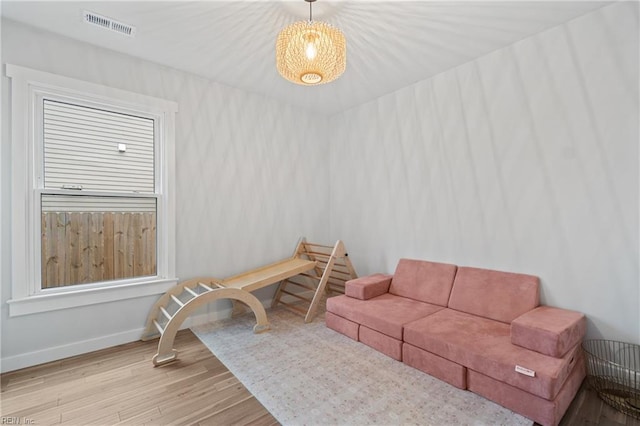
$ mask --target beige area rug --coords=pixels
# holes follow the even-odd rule
[[[192,328],[199,338],[273,415],[282,425],[402,425],[406,424],[427,425],[532,425],[531,421],[473,393],[458,389],[350,339],[326,327],[323,315],[319,315],[312,323],[305,324],[301,317],[281,308],[266,311],[273,329],[261,334],[253,334],[254,316],[250,313],[242,316]]]

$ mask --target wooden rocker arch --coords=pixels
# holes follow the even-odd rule
[[[253,329],[254,333],[260,333],[268,330],[270,327],[265,310],[260,301],[250,293],[236,288],[214,288],[193,298],[181,306],[171,318],[171,319],[164,328],[158,327],[159,331],[162,329],[157,352],[152,359],[154,365],[161,365],[172,361],[177,358],[177,352],[173,347],[174,340],[177,333],[184,320],[190,316],[193,312],[200,307],[216,300],[225,299],[229,299],[242,302],[251,308],[255,316],[257,322]],[[155,324],[159,325],[156,320]]]

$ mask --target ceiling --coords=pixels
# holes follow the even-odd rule
[[[280,77],[275,66],[275,41],[279,30],[291,22],[308,18],[308,4],[301,0],[281,1],[169,1],[100,1],[88,2],[72,1],[16,2],[2,0],[1,6],[4,17],[73,38],[202,76],[230,86],[261,94],[301,108],[325,114],[332,114],[355,106],[432,76],[610,3],[589,1],[492,1],[380,1],[368,0],[318,1],[313,4],[313,20],[324,20],[342,29],[347,40],[347,69],[341,78],[328,84],[310,87],[294,85]],[[136,36],[132,38],[83,23],[82,16],[84,9],[136,27]]]

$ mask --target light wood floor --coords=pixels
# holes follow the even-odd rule
[[[276,420],[188,329],[178,333],[175,344],[180,350],[179,361],[162,367],[152,368],[151,359],[157,348],[157,341],[132,343],[1,375],[0,416],[19,417],[22,424],[27,424],[26,419],[32,420],[34,425],[67,424],[72,425],[159,424],[220,425],[279,425]],[[640,426],[640,421],[624,415],[602,402],[593,391],[584,384],[562,420],[559,426]]]
[[[30,418],[35,425],[67,424],[72,425],[158,424],[221,425],[278,425],[277,421],[188,329],[178,333],[175,344],[180,351],[179,361],[160,367],[153,368],[151,359],[157,348],[157,341],[131,343],[63,360],[8,373],[1,375],[1,416],[20,417],[22,425]]]
[[[634,418],[626,415],[616,410],[609,405],[605,403],[598,397],[596,392],[590,388],[584,380],[581,388],[569,407],[562,420],[559,426],[592,426],[596,425],[611,426],[640,426],[640,420]]]

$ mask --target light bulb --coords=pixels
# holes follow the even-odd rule
[[[306,44],[305,54],[307,58],[307,59],[312,60],[316,57],[317,53],[317,49],[314,42],[310,42]]]

